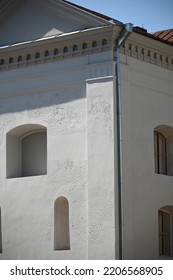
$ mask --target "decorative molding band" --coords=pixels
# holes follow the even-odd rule
[[[61,45],[57,47],[53,47],[53,45],[48,46],[43,49],[43,47],[38,46],[38,49],[35,47],[31,49],[26,52],[26,50],[19,50],[15,52],[14,53],[13,51],[14,55],[7,56],[7,54],[1,55],[4,53],[0,54],[0,71],[2,71],[14,69],[33,65],[40,64],[48,62],[52,62],[56,60],[61,60],[66,58],[70,58],[84,55],[89,54],[101,52],[112,49],[112,42],[108,39],[104,37],[103,39],[95,40],[89,42],[85,41],[83,42],[75,43],[72,45],[67,44],[63,46],[64,45]],[[59,44],[54,44],[54,46],[58,45]]]
[[[18,68],[25,67],[37,64],[41,64],[58,60],[91,54],[116,49],[116,41],[122,28],[115,26],[108,26],[106,27],[102,27],[91,29],[74,32],[67,34],[62,34],[56,37],[44,38],[34,41],[26,42],[10,46],[0,47],[0,71],[5,71]],[[172,46],[159,42],[150,38],[146,38],[137,34],[132,33],[127,41],[126,41],[124,46],[120,48],[121,53],[129,56],[158,66],[173,71],[173,63]]]
[[[127,41],[120,51],[124,54],[137,59],[140,60],[168,69],[173,71],[173,55],[172,57],[162,52],[160,52],[151,48],[144,48],[142,45],[140,46]]]

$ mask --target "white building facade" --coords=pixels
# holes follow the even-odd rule
[[[129,30],[120,22],[61,0],[51,1],[26,0],[24,1],[4,1],[0,7],[0,146],[1,162],[0,175],[0,259],[166,259],[171,259],[173,255],[173,111],[173,47],[171,43],[157,38],[140,29]],[[124,41],[118,49],[118,41],[122,37]],[[118,93],[121,98],[117,103]],[[123,35],[128,33],[128,39]]]

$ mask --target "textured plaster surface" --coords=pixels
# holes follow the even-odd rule
[[[85,80],[104,72],[96,65],[87,65],[88,57],[73,59],[43,65],[32,66],[22,70],[18,69],[4,72],[0,77],[2,84],[0,92],[1,97],[0,110],[0,127],[1,131],[0,138],[0,151],[2,156],[0,172],[0,200],[2,223],[3,252],[0,256],[1,259],[85,259],[98,257],[98,247],[102,252],[99,257],[113,258],[114,254],[114,248],[109,253],[110,241],[114,242],[114,222],[112,190],[113,182],[111,178],[111,189],[106,195],[107,199],[102,201],[102,195],[109,187],[109,182],[104,179],[105,174],[102,174],[104,184],[100,185],[102,179],[96,175],[89,188],[88,172],[95,169],[95,163],[90,165],[88,158],[88,141],[91,137],[89,130],[90,125],[88,115],[87,89]],[[15,127],[25,124],[38,124],[47,128],[47,175],[13,178],[6,179],[6,134]],[[61,196],[66,197],[69,203],[70,250],[60,251],[54,251],[53,245],[54,235],[54,201]],[[104,143],[106,147],[104,152],[112,152],[113,139],[112,130],[112,81],[110,80],[105,98],[104,91],[100,92],[98,101],[94,98],[92,102],[89,115],[94,115],[98,122],[97,115],[103,118],[104,124],[97,128],[105,135]],[[100,190],[95,202],[89,203],[94,199],[96,189]],[[106,64],[107,71],[111,73],[112,65]],[[109,225],[109,233],[105,234],[106,225]],[[89,243],[90,235],[92,236],[92,242],[91,249]],[[91,54],[90,62],[97,59]],[[112,166],[109,166],[108,171],[112,173]],[[96,209],[100,199],[101,207]],[[87,218],[92,214],[92,219]],[[92,72],[92,68],[98,71]],[[73,61],[73,72],[71,65]],[[102,60],[102,53],[99,58]],[[90,229],[87,227],[90,222]],[[92,250],[92,254],[87,252]],[[17,78],[21,75],[21,79]]]
[[[113,81],[112,77],[110,78],[91,80],[87,81],[88,123],[88,199],[89,207],[88,211],[89,249],[89,259],[115,259],[115,221],[114,180],[114,148],[113,125]]]
[[[126,64],[121,64],[122,89],[121,87],[122,97],[122,122],[123,144],[123,193],[124,203],[123,207],[124,211],[124,259],[159,259],[158,235],[158,210],[167,205],[173,205],[173,190],[172,185],[173,181],[173,177],[159,174],[155,174],[154,153],[154,129],[160,125],[167,125],[173,127],[173,112],[172,108],[173,100],[173,94],[172,90],[173,86],[172,72],[153,65],[152,66],[142,61],[137,63],[135,59],[122,56],[122,61],[126,60]]]

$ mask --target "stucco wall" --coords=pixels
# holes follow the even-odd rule
[[[112,64],[106,62],[111,56],[111,52],[104,53],[74,58],[62,61],[32,66],[25,68],[2,72],[0,76],[1,87],[0,96],[2,105],[0,109],[1,118],[0,127],[1,131],[0,140],[1,167],[0,172],[0,201],[2,224],[2,253],[0,259],[66,259],[115,258],[114,237],[115,228],[114,223],[114,205],[113,186],[114,174],[112,162],[113,158],[113,148],[114,144],[112,131],[113,121],[112,115],[113,105],[113,79],[109,79],[107,83],[103,80],[102,84],[96,82],[93,94],[91,89],[87,89],[85,80],[103,76],[103,77],[112,75]],[[47,128],[47,175],[13,178],[6,178],[6,134],[14,128],[25,124],[38,124]],[[69,206],[70,250],[54,251],[54,202],[61,195],[68,200]],[[97,156],[97,162],[89,163],[89,156],[94,157],[94,147],[97,145],[97,138],[92,126],[94,121],[92,116],[96,117],[95,127],[99,122],[98,117],[93,113],[94,108],[90,103],[92,95],[99,95],[101,102],[96,105],[96,110],[103,122],[97,129],[101,134],[98,140],[102,142],[104,150],[100,149],[100,159]],[[111,162],[107,167],[107,171],[103,172],[105,165],[103,156],[107,153],[107,162],[109,162],[108,155],[111,155]],[[96,166],[101,170],[93,179],[90,173],[94,173]],[[103,159],[102,168],[94,165]],[[88,142],[94,136],[94,146]],[[105,85],[109,86],[101,90],[100,85]],[[109,232],[104,231],[108,226]],[[89,118],[86,114],[90,111]],[[106,175],[111,175],[107,180]],[[97,235],[101,227],[101,232]],[[98,192],[99,196],[95,197]]]
[[[112,77],[107,78],[87,80],[87,94],[88,116],[88,133],[87,137],[88,143],[88,208],[89,252],[89,259],[115,259],[115,180],[114,175],[116,172],[114,166],[114,120],[113,116],[114,112],[113,103],[114,85]]]
[[[172,90],[173,86],[172,72],[162,68],[142,61],[127,57],[121,55],[122,99],[122,118],[123,140],[123,178],[124,214],[124,255],[125,259],[159,259],[158,242],[158,210],[162,207],[168,205],[173,205],[173,176],[155,174],[154,157],[154,128],[160,125],[164,125],[173,126],[173,112],[172,108],[173,100],[173,94]]]

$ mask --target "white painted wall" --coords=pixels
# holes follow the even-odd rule
[[[107,78],[87,80],[87,104],[88,112],[87,110],[88,122],[87,132],[88,150],[88,230],[89,234],[88,239],[89,259],[115,259],[115,188],[114,175],[116,172],[114,168],[114,138],[113,103],[114,85],[112,77],[107,77]]]
[[[99,54],[73,58],[66,60],[2,72],[0,76],[1,89],[0,94],[3,105],[0,110],[1,117],[0,152],[2,161],[0,181],[0,202],[3,234],[2,235],[3,251],[0,255],[0,259],[68,259],[115,258],[114,237],[115,232],[114,219],[114,200],[113,193],[114,183],[113,156],[113,100],[113,83],[112,78],[104,79],[105,75],[111,76],[112,72],[112,62],[105,62],[111,57],[111,53],[105,52]],[[6,178],[6,134],[14,128],[28,123],[34,128],[36,123],[47,128],[47,175],[12,178]],[[70,250],[54,251],[54,203],[57,198],[62,196],[68,199],[69,204]],[[92,126],[98,124],[97,114],[92,106],[92,93],[94,97],[95,105],[103,122],[97,129],[100,133],[100,142],[104,148],[93,162],[93,153],[90,164],[88,156],[97,144],[97,138]],[[102,167],[98,169],[97,174],[94,179],[95,163],[99,163],[99,157],[103,162]],[[100,77],[100,82],[92,83],[92,78]],[[93,196],[98,193],[98,198],[94,203]],[[108,225],[109,233],[104,231]],[[85,79],[91,80],[86,85]],[[107,171],[102,173],[107,164]],[[97,60],[104,64],[96,64]],[[16,133],[20,134],[20,127]],[[88,227],[88,222],[90,225],[91,233]],[[109,164],[109,155],[112,156]],[[101,203],[98,210],[95,208]],[[89,141],[93,140],[94,146]],[[106,162],[103,161],[106,154]],[[96,225],[96,231],[92,231]],[[98,96],[100,101],[97,105]],[[92,186],[88,187],[90,181]],[[107,172],[109,176],[106,178]]]
[[[158,210],[162,207],[168,205],[173,205],[173,176],[155,174],[154,157],[154,128],[160,125],[167,125],[173,127],[173,113],[172,109],[173,99],[173,94],[172,90],[173,86],[172,72],[157,66],[122,55],[121,58],[122,63],[121,67],[122,85],[122,118],[123,140],[123,179],[124,215],[124,259],[159,259],[158,244]]]

